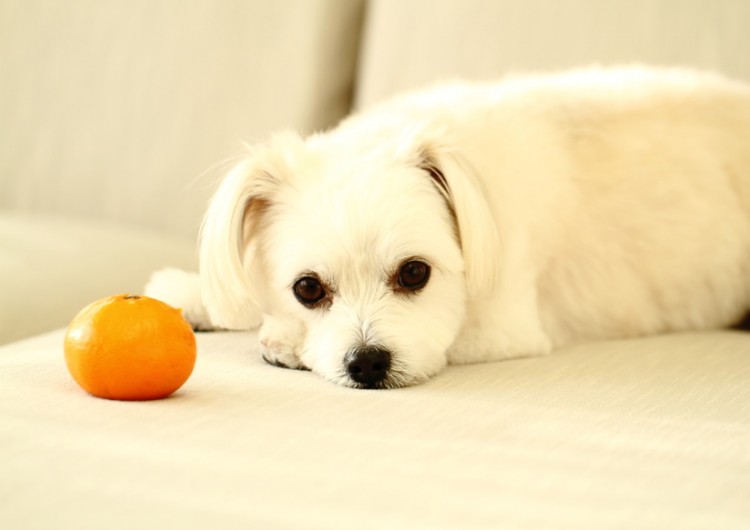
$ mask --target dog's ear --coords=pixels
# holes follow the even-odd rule
[[[419,166],[429,174],[438,190],[444,198],[455,223],[457,236],[464,256],[466,282],[469,296],[473,298],[485,298],[491,296],[499,284],[500,250],[500,239],[495,220],[486,198],[486,193],[476,172],[467,160],[454,150],[444,144],[437,142],[423,144],[419,154]]]
[[[258,243],[258,231],[262,229],[262,219],[281,183],[280,175],[284,172],[278,160],[274,160],[273,149],[267,145],[257,148],[230,171],[225,177],[211,200],[201,228],[199,256],[202,297],[212,323],[217,326],[228,329],[248,329],[258,327],[262,318],[260,302],[260,286],[250,281],[257,276],[253,269],[260,266],[256,259]],[[275,152],[276,158],[283,159],[283,153]],[[284,143],[277,138],[277,143]]]

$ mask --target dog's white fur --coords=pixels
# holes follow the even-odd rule
[[[211,203],[203,226],[200,257],[203,300],[214,325],[225,328],[260,328],[266,358],[291,367],[308,367],[326,378],[348,386],[359,386],[347,375],[343,360],[352,347],[379,345],[393,353],[390,375],[380,386],[397,386],[423,381],[450,363],[478,362],[544,354],[570,342],[727,326],[739,320],[750,307],[750,89],[714,74],[642,68],[589,69],[558,75],[510,79],[498,84],[458,84],[407,95],[344,121],[335,130],[303,139],[293,134],[278,135],[255,149],[226,177]],[[416,256],[433,267],[430,280],[421,291],[407,295],[395,292],[391,280],[400,263]],[[312,309],[302,306],[291,293],[295,280],[312,272],[331,288],[329,304]]]

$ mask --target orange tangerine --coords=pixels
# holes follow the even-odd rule
[[[143,296],[123,294],[104,298],[89,304],[74,317],[65,334],[64,349],[67,366],[74,380],[85,390],[96,397],[119,400],[151,400],[167,397],[181,387],[192,373],[196,358],[196,342],[194,333],[180,311],[158,300]]]

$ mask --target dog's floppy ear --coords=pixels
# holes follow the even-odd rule
[[[257,252],[257,231],[260,227],[262,214],[267,210],[281,182],[279,176],[282,171],[273,162],[269,146],[261,146],[235,166],[225,177],[211,200],[201,228],[199,257],[202,297],[212,323],[217,326],[228,329],[248,329],[258,327],[262,318],[260,306],[259,287],[251,282],[253,267],[259,266],[253,258]]]
[[[438,190],[444,198],[454,220],[465,263],[465,274],[469,296],[473,298],[483,298],[491,296],[499,284],[500,250],[500,238],[493,214],[485,197],[486,193],[474,169],[466,159],[450,147],[440,142],[430,142],[423,145],[419,154],[419,166],[429,174]]]

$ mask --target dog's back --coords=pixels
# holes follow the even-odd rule
[[[375,110],[364,122],[399,123],[429,122],[431,128],[444,129],[447,142],[468,161],[482,181],[502,237],[500,290],[493,303],[480,302],[475,312],[517,312],[511,317],[498,317],[495,322],[519,320],[521,292],[533,293],[539,322],[554,346],[585,338],[630,336],[675,330],[727,326],[739,320],[750,306],[750,88],[717,75],[683,70],[628,68],[578,71],[562,75],[512,79],[498,84],[458,84],[400,98]],[[535,285],[519,288],[529,277]],[[483,334],[482,329],[468,329],[466,333]]]
[[[629,336],[676,330],[726,326],[738,321],[750,306],[750,89],[717,76],[680,71],[650,71],[628,70],[579,74],[553,81],[549,87],[540,88],[541,122],[549,122],[553,164],[546,165],[544,149],[539,152],[538,170],[552,172],[538,176],[534,193],[550,189],[533,214],[546,220],[528,236],[535,246],[540,314],[548,334],[558,344],[582,338]],[[523,200],[534,205],[534,199],[525,193]],[[496,205],[510,204],[496,195]]]

